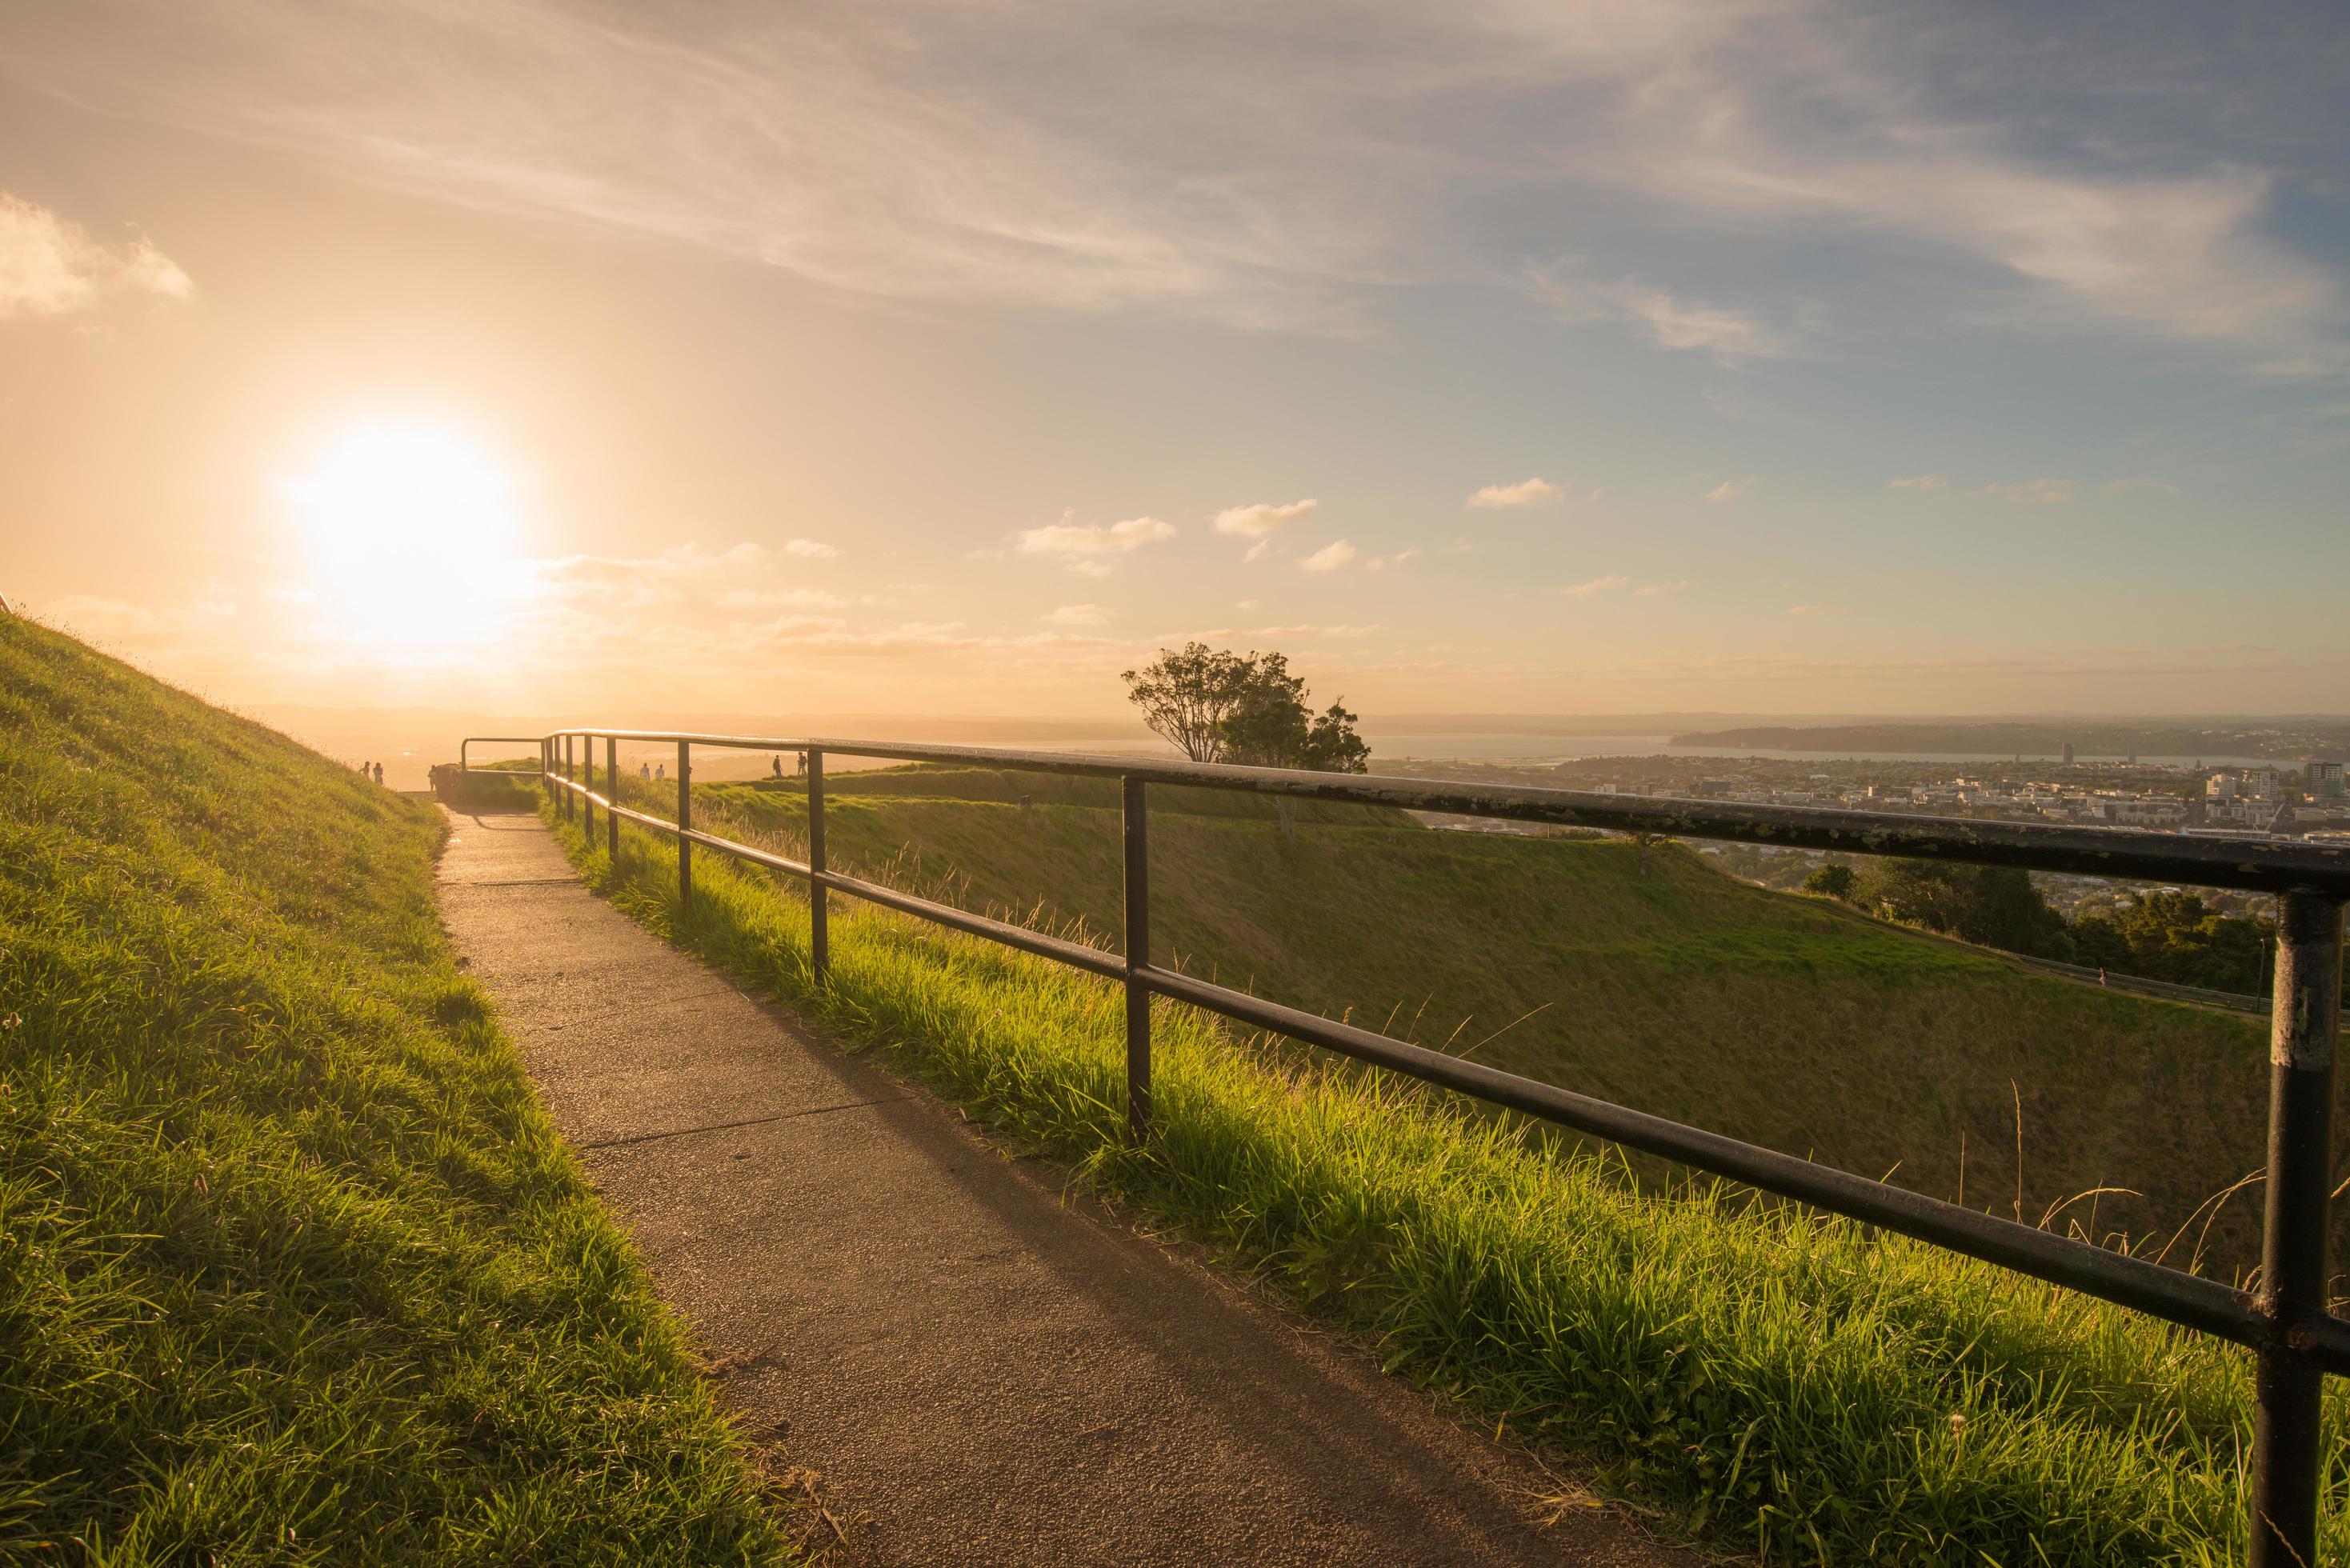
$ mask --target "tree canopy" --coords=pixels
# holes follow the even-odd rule
[[[1876,861],[1857,875],[1846,898],[1858,907],[1884,917],[1984,945],[2034,956],[2071,959],[2072,944],[2066,924],[2022,869],[1889,857]]]
[[[1367,772],[1369,750],[1354,729],[1358,717],[1337,701],[1319,713],[1313,712],[1305,682],[1289,671],[1285,656],[1278,652],[1238,654],[1193,641],[1179,650],[1161,649],[1159,659],[1145,668],[1121,674],[1148,726],[1194,761],[1350,773]]]
[[[2210,910],[2199,894],[2156,888],[2119,903],[2110,913],[2085,913],[2073,927],[2079,962],[2173,982],[2246,994],[2264,992],[2274,925],[2269,919],[2231,917]]]

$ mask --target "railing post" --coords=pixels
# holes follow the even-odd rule
[[[617,736],[607,736],[607,794],[611,805],[617,806],[620,788],[617,752]],[[615,810],[607,808],[608,856],[616,862],[619,855],[620,818]]]
[[[574,781],[576,774],[574,757],[573,737],[567,732],[562,738],[562,773],[567,784]],[[567,788],[563,794],[563,815],[566,820],[575,819],[578,804],[572,791]]]
[[[810,949],[811,967],[816,984],[820,987],[827,982],[828,969],[828,896],[823,880],[827,868],[824,825],[823,753],[812,747],[807,752],[806,770],[810,922]]]
[[[2326,1311],[2335,1061],[2340,1018],[2345,907],[2334,898],[2295,891],[2281,897],[2272,1014],[2270,1133],[2259,1309],[2273,1322],[2276,1336],[2256,1355],[2251,1568],[2314,1568],[2324,1457],[2320,1434],[2323,1373],[2308,1358],[2302,1324]]]
[[[584,733],[581,738],[581,762],[582,782],[588,794],[581,795],[582,826],[588,846],[592,852],[597,831],[594,802],[591,797],[595,785],[595,749],[593,733]]]
[[[1149,962],[1148,874],[1147,782],[1128,774],[1121,779],[1124,878],[1124,937],[1128,1118],[1128,1136],[1139,1144],[1147,1135],[1151,1111],[1151,1070],[1150,994],[1139,973]]]
[[[691,831],[691,744],[681,741],[677,745],[677,803],[675,815],[681,836],[678,841],[678,870],[681,909],[690,904],[691,897],[691,842],[682,835]]]

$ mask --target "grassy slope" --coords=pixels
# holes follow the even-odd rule
[[[680,1331],[536,1105],[518,1061],[437,928],[430,882],[439,819],[263,728],[234,719],[29,623],[0,617],[0,1559],[34,1562],[777,1562],[786,1556],[743,1450],[714,1409]]]
[[[1521,1438],[1596,1465],[1604,1480],[1706,1539],[1779,1563],[2218,1563],[2240,1560],[2251,1376],[2243,1353],[1862,1228],[1688,1191],[1670,1198],[1633,1189],[1608,1160],[1530,1148],[1500,1125],[1375,1075],[1301,1069],[1294,1057],[1258,1051],[1190,1010],[1160,1005],[1154,1140],[1139,1150],[1122,1139],[1122,1024],[1117,989],[1043,962],[846,902],[834,918],[831,983],[808,983],[806,906],[792,887],[709,856],[698,857],[694,907],[679,908],[671,848],[629,830],[617,865],[567,828],[567,841],[595,883],[639,919],[931,1083],[993,1128],[1232,1254],[1323,1315],[1379,1337],[1390,1366],[1453,1395]],[[2325,1561],[2350,1555],[2350,1480],[2336,1470],[2327,1505]],[[2335,1384],[2327,1407],[2337,1449],[2350,1428],[2350,1392]],[[1159,844],[1178,852],[1185,826],[1166,822]],[[989,820],[990,832],[1038,825]]]
[[[2010,1214],[2017,1202],[2016,1104],[2022,1098],[2024,1219],[2091,1188],[2124,1185],[2146,1196],[2099,1195],[2095,1229],[2167,1240],[2203,1200],[2259,1166],[2264,1137],[2265,1038],[2251,1022],[2032,974],[1990,957],[1854,918],[1833,905],[1734,883],[1678,848],[1652,850],[1646,875],[1631,844],[1424,832],[1400,818],[1364,827],[1339,815],[1302,826],[1294,848],[1256,801],[1224,794],[1212,818],[1181,797],[1154,804],[1153,940],[1193,970],[1333,1015],[1346,1012],[1525,1075],[1875,1176],[1950,1199],[1960,1194],[1962,1147],[1968,1199]],[[997,777],[847,775],[827,814],[835,860],[965,904],[1117,933],[1120,896],[1114,804],[1040,795],[1028,810],[1005,805]],[[806,820],[796,788],[722,785],[704,807],[785,842],[797,842]],[[2257,1193],[2226,1204],[2208,1237],[2207,1266],[2225,1275],[2257,1256]],[[2171,1254],[2188,1261],[2201,1220]]]

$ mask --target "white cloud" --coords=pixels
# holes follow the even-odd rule
[[[1749,493],[1756,483],[1755,479],[1750,478],[1739,481],[1725,481],[1704,493],[1701,499],[1709,502],[1722,503],[1738,498]]]
[[[1256,635],[1271,638],[1295,639],[1300,638],[1357,639],[1373,634],[1382,629],[1378,624],[1298,625],[1271,626],[1260,628]]]
[[[1678,351],[1704,351],[1724,365],[1734,365],[1742,359],[1777,358],[1792,351],[1788,336],[1748,314],[1678,298],[1668,291],[1628,280],[1610,285],[1578,281],[1555,272],[1537,270],[1531,276],[1530,292],[1564,321],[1575,325],[1611,319],[1628,323],[1661,348]]]
[[[1243,610],[1253,610],[1261,607],[1261,601],[1256,599],[1245,599],[1235,602],[1234,607]]]
[[[1061,523],[1022,531],[1016,537],[1021,553],[1058,559],[1067,569],[1081,576],[1102,577],[1111,574],[1109,558],[1176,537],[1174,526],[1161,520],[1146,516],[1124,520],[1109,525],[1072,524],[1066,514]]]
[[[0,318],[60,315],[88,307],[108,294],[128,291],[182,300],[191,297],[194,289],[189,275],[142,236],[121,247],[109,247],[54,211],[0,192]]]
[[[1391,566],[1399,566],[1421,556],[1424,552],[1417,547],[1409,547],[1384,556],[1371,557],[1365,560],[1364,565],[1366,570],[1376,572],[1383,571]]]
[[[1311,514],[1318,505],[1318,500],[1308,498],[1284,504],[1258,504],[1231,507],[1220,512],[1212,521],[1215,532],[1254,538],[1268,535],[1288,523]]]
[[[1326,573],[1340,569],[1355,559],[1358,552],[1347,540],[1340,539],[1299,560],[1298,565],[1302,570],[1316,573]]]
[[[786,541],[781,548],[785,554],[804,558],[827,560],[838,558],[843,553],[839,547],[826,543],[801,537],[795,537]]]
[[[2066,503],[2073,499],[2074,484],[2070,479],[2041,478],[2020,483],[2011,484],[1994,483],[1970,493],[1970,496],[1998,500],[2017,504],[2051,504]]]
[[[1059,607],[1038,618],[1047,624],[1066,628],[1097,628],[1107,624],[1111,618],[1108,612],[1097,604],[1085,603]]]
[[[1888,483],[1888,489],[1923,492],[1939,491],[1947,487],[1947,480],[1940,475],[1925,474],[1898,478]]]
[[[1469,506],[1482,508],[1507,508],[1525,506],[1556,500],[1562,493],[1560,487],[1536,476],[1514,483],[1486,485],[1472,493],[1466,501]]]
[[[1599,577],[1554,590],[1557,594],[1566,597],[1586,598],[1631,587],[1631,580],[1628,576],[1612,575]]]
[[[1687,579],[1643,585],[1635,589],[1635,596],[1641,597],[1661,597],[1683,591],[1691,586]]]

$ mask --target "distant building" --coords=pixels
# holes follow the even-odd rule
[[[2350,786],[2345,784],[2345,765],[2342,762],[2313,759],[2305,762],[2303,770],[2305,786],[2309,794],[2322,799],[2342,798]]]
[[[2064,765],[2069,766],[2074,764],[2075,755],[2074,744],[2068,741],[2062,746],[2062,761]]]

